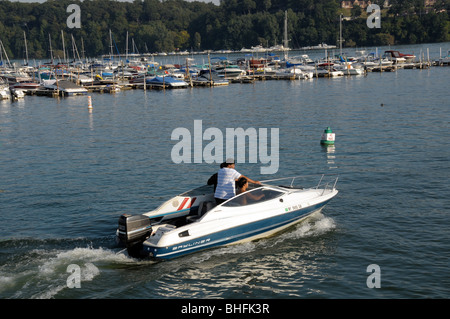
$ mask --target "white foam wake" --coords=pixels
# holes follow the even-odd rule
[[[322,213],[318,212],[313,214],[306,219],[287,231],[276,235],[270,239],[266,240],[248,242],[222,247],[207,251],[202,253],[196,254],[192,258],[191,262],[197,264],[205,261],[217,256],[227,255],[228,256],[233,254],[240,255],[251,253],[259,249],[278,245],[288,240],[312,237],[319,236],[333,230],[336,226],[335,221],[330,217],[325,217]]]
[[[68,283],[68,279],[73,273],[72,268],[76,267],[78,271],[77,275],[82,288],[84,284],[92,281],[101,274],[101,267],[105,265],[134,263],[135,261],[124,254],[118,254],[110,249],[86,247],[84,248],[76,248],[68,250],[47,250],[35,249],[29,252],[18,261],[7,265],[3,265],[0,269],[0,296],[16,298],[29,298],[46,299],[55,297],[59,293],[66,289],[72,289]]]
[[[320,213],[315,213],[309,217],[301,223],[292,231],[287,232],[282,234],[279,239],[281,240],[292,239],[296,239],[310,237],[319,236],[328,232],[336,227],[335,221],[331,217],[327,217]]]

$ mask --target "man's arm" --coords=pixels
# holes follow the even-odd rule
[[[248,182],[260,185],[262,183],[258,181],[255,181],[251,179],[250,178],[243,175],[241,175],[236,181],[241,178],[243,177],[247,179],[248,181]]]

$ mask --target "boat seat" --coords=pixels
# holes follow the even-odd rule
[[[210,201],[204,201],[200,203],[198,209],[197,214],[188,216],[187,217],[186,219],[188,223],[193,222],[197,220],[201,217],[207,212],[216,206],[214,202]]]

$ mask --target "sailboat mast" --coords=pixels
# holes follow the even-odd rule
[[[78,55],[78,57],[79,61],[80,59],[76,45],[73,34],[71,35],[72,41],[72,45],[73,57],[73,61],[75,62]]]
[[[63,60],[65,64],[66,62],[66,54],[65,49],[64,34],[62,29],[61,31],[62,44],[63,50]]]
[[[26,62],[26,66],[28,66],[28,53],[27,44],[26,33],[27,32],[23,31],[24,32],[24,36],[25,52]]]
[[[112,35],[111,29],[109,30],[110,36],[110,60],[112,61],[113,52],[113,48]]]
[[[53,65],[53,52],[51,42],[51,36],[49,32],[49,47],[50,47],[49,51],[50,51],[51,62]]]
[[[342,41],[343,43],[342,34],[342,19],[343,15],[341,12],[340,17],[340,36],[339,40],[340,46],[340,56],[342,56]]]
[[[126,37],[126,61],[128,61],[128,32],[127,30]]]
[[[87,59],[85,59],[85,55],[84,44],[83,37],[81,37],[82,50],[82,54],[83,62]]]
[[[287,27],[287,11],[285,11],[284,28],[284,36],[283,45],[285,52],[285,59],[287,59],[288,42]]]
[[[2,51],[5,55],[7,62],[8,66],[11,67],[11,64],[8,56],[2,41],[0,39],[0,47],[1,53]],[[3,54],[1,60],[3,63]]]

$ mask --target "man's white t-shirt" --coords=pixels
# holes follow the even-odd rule
[[[215,198],[228,199],[235,196],[235,180],[239,178],[242,175],[233,168],[221,168],[218,172],[218,178],[217,185],[215,193]]]

